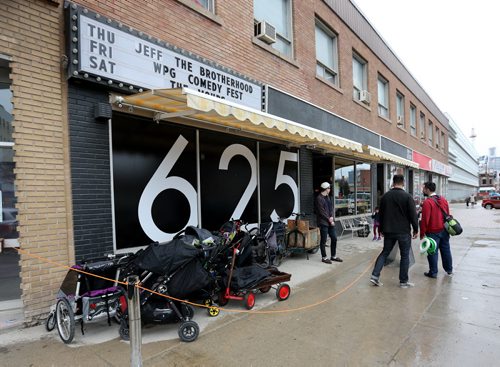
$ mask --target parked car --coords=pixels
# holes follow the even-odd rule
[[[491,209],[495,208],[496,209],[500,209],[500,196],[495,196],[487,199],[483,199],[482,202],[482,206],[487,209]]]
[[[17,209],[13,208],[2,208],[2,220],[0,223],[0,238],[9,239],[14,239],[19,237],[17,230],[18,221],[17,220]]]

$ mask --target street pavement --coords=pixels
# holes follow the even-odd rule
[[[274,292],[256,295],[256,308],[247,312],[239,301],[231,301],[218,317],[209,318],[205,309],[197,308],[193,319],[200,325],[200,336],[194,343],[179,342],[176,324],[158,325],[142,328],[142,360],[144,366],[377,366],[496,366],[500,357],[500,210],[486,210],[478,205],[473,209],[461,204],[451,204],[452,213],[464,226],[464,233],[451,239],[454,268],[454,277],[445,276],[441,266],[437,279],[425,278],[423,273],[428,270],[426,257],[419,254],[419,241],[412,242],[416,263],[410,268],[410,280],[416,286],[408,289],[399,289],[398,260],[385,267],[381,275],[382,287],[372,286],[369,280],[374,261],[381,249],[383,242],[347,235],[339,240],[337,253],[345,262],[330,265],[321,263],[319,254],[311,255],[309,260],[300,255],[287,258],[279,270],[292,274],[291,284],[292,294],[287,301],[277,302]],[[43,326],[2,330],[0,334],[0,366],[130,366],[130,344],[119,339],[117,326],[101,322],[87,325],[84,336],[77,327],[73,343],[65,346],[55,331],[46,332]]]

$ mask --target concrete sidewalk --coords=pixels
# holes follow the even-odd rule
[[[441,268],[438,279],[428,279],[422,275],[427,269],[426,257],[418,254],[418,240],[413,243],[416,264],[410,269],[410,281],[416,283],[415,288],[402,290],[398,287],[398,261],[383,270],[381,278],[384,283],[382,288],[372,287],[368,280],[374,261],[382,246],[381,241],[371,241],[372,237],[364,238],[345,236],[339,240],[338,255],[346,261],[330,265],[321,263],[319,254],[311,255],[308,261],[305,256],[294,256],[285,260],[280,270],[291,273],[291,300],[277,303],[274,293],[257,294],[255,310],[292,308],[322,302],[318,297],[326,297],[331,293],[336,296],[335,311],[339,318],[335,323],[342,325],[342,334],[334,337],[335,343],[344,347],[335,355],[336,363],[323,361],[317,365],[474,365],[496,365],[500,351],[500,210],[486,210],[478,206],[473,209],[466,209],[465,204],[452,204],[452,212],[464,227],[464,234],[451,238],[455,272],[454,278],[445,277]],[[55,330],[48,334],[42,326],[23,329],[11,329],[0,334],[2,366],[46,365],[116,366],[129,365],[129,344],[119,340],[117,326],[108,327],[105,321],[88,325],[85,335],[76,330],[74,342],[69,347],[62,343]],[[205,349],[223,329],[226,338],[233,325],[247,319],[257,324],[268,322],[269,338],[261,340],[253,338],[246,349],[251,350],[267,340],[275,340],[273,320],[267,321],[247,313],[241,314],[222,311],[220,317],[210,318],[204,309],[196,309],[194,320],[201,326],[200,340],[189,344],[178,342],[177,325],[161,325],[143,328],[142,355],[146,365],[161,365],[165,357],[174,362],[176,354],[210,355],[211,362],[194,362],[190,365],[231,365],[246,352],[239,349],[235,351],[236,355],[226,354],[222,360],[217,350]],[[371,346],[380,342],[380,346],[361,353],[349,353],[348,335],[355,335],[355,344]],[[300,365],[306,363],[314,351],[290,352],[294,359],[287,365]],[[386,303],[395,301],[409,305],[410,314],[398,312]],[[312,292],[314,284],[329,284],[327,293]],[[244,311],[241,303],[232,300],[227,307],[236,311]],[[280,328],[289,327],[300,320],[291,318],[289,323],[279,322]],[[266,365],[266,355],[259,355],[258,365]],[[387,339],[393,338],[394,350],[390,342],[379,340],[382,335]],[[322,306],[312,307],[310,319],[314,319],[314,312]],[[285,365],[283,361],[274,361],[272,365]],[[372,305],[376,313],[370,310],[364,305]],[[185,360],[172,365],[187,365]],[[398,330],[397,325],[406,325]],[[365,317],[370,317],[368,325]]]

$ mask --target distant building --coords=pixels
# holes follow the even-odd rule
[[[452,168],[452,173],[448,181],[448,190],[446,194],[448,200],[455,201],[459,201],[463,200],[473,192],[477,192],[479,184],[479,167],[478,154],[475,148],[471,142],[460,129],[453,120],[450,115],[446,114],[449,122],[449,164]]]

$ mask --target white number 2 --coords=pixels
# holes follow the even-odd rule
[[[186,147],[189,142],[181,135],[180,135],[155,172],[151,179],[146,186],[139,201],[138,212],[139,221],[146,235],[154,241],[163,242],[173,239],[173,234],[164,232],[158,228],[153,219],[152,214],[152,208],[155,198],[162,192],[169,189],[180,191],[185,196],[189,203],[190,209],[190,216],[187,225],[192,225],[196,226],[198,221],[197,215],[198,211],[197,197],[197,193],[194,187],[184,178],[173,176],[168,177],[168,175],[175,164]]]
[[[227,170],[230,161],[235,155],[240,155],[247,159],[250,165],[251,171],[251,175],[250,180],[242,196],[231,217],[234,219],[240,219],[245,209],[251,198],[251,197],[257,186],[257,164],[255,156],[249,148],[240,144],[234,144],[227,147],[222,154],[219,164],[219,170]]]

